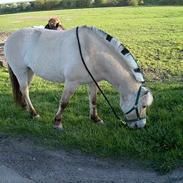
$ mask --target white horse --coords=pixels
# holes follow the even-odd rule
[[[86,66],[97,82],[105,80],[112,84],[119,91],[120,97],[120,106],[125,115],[126,121],[129,127],[136,127],[141,128],[145,126],[146,122],[146,107],[150,106],[153,100],[151,92],[146,87],[142,86],[143,76],[136,62],[130,52],[118,41],[106,33],[94,27],[88,27],[84,26],[74,29],[63,31],[64,32],[34,28],[28,28],[19,30],[11,35],[7,40],[5,44],[5,54],[9,67],[9,71],[13,89],[14,98],[16,102],[22,106],[26,107],[33,117],[37,117],[39,116],[33,106],[29,97],[29,86],[34,74],[53,82],[64,82],[64,90],[60,102],[58,110],[55,116],[55,122],[54,127],[62,129],[62,118],[63,112],[69,101],[69,99],[75,91],[78,86],[82,84],[89,84],[90,118],[97,123],[103,123],[102,119],[100,119],[97,113],[96,102],[97,87],[84,65],[81,58],[83,57]],[[81,54],[79,50],[79,44],[81,48]]]

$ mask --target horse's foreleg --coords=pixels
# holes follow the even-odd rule
[[[93,84],[89,84],[89,98],[90,114],[90,118],[95,122],[99,124],[101,124],[99,123],[103,124],[103,120],[98,116],[97,111],[97,105],[96,107],[97,101],[97,88],[95,83],[91,83]]]
[[[59,129],[63,129],[62,122],[62,117],[64,110],[68,104],[69,102],[70,97],[74,94],[75,91],[77,86],[78,86],[78,84],[71,82],[66,82],[64,86],[64,90],[60,100],[59,108],[55,116],[54,122],[55,120],[54,128]]]

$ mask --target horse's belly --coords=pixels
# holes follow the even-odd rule
[[[64,75],[62,69],[58,67],[57,68],[55,67],[51,67],[50,65],[49,69],[46,65],[44,68],[40,68],[39,66],[35,67],[32,67],[33,72],[38,76],[39,76],[44,79],[49,81],[58,82],[64,82],[65,78],[64,80]]]
[[[51,75],[48,76],[48,74],[41,73],[43,74],[37,73],[39,74],[35,73],[36,75],[46,80],[54,82],[64,82],[64,77],[61,75],[58,76],[57,74],[57,76]]]

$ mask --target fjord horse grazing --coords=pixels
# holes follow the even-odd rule
[[[63,112],[67,105],[71,96],[79,85],[88,84],[89,89],[90,117],[97,123],[104,123],[97,114],[96,99],[97,87],[84,65],[82,61],[82,57],[88,69],[96,81],[106,80],[114,86],[119,91],[120,97],[120,106],[125,115],[126,121],[129,127],[136,127],[141,128],[145,126],[146,122],[146,107],[150,106],[153,100],[151,92],[141,84],[144,82],[143,76],[134,58],[128,50],[117,40],[108,34],[94,27],[88,27],[85,26],[61,32],[42,29],[30,28],[20,30],[12,34],[5,43],[5,55],[8,62],[10,76],[12,83],[13,90],[15,101],[19,104],[26,107],[33,117],[37,117],[39,116],[33,106],[29,97],[29,86],[34,74],[53,82],[64,82],[64,90],[60,102],[58,110],[55,116],[55,128],[62,128],[62,118]]]

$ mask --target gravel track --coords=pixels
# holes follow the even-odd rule
[[[140,167],[133,162],[119,162],[107,159],[102,159],[90,156],[87,156],[77,151],[53,150],[37,145],[28,139],[20,138],[13,138],[3,134],[0,134],[0,183],[183,183],[183,169],[176,170],[166,175],[160,175],[151,169],[145,169]]]

